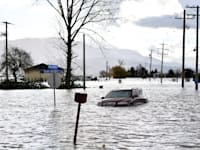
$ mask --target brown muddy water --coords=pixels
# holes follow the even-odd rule
[[[76,146],[73,145],[73,140],[76,117],[77,109],[78,104],[74,102],[74,96],[75,92],[85,92],[81,89],[65,90],[56,90],[56,109],[53,105],[53,89],[37,90],[0,90],[0,149],[4,150],[11,149],[44,150],[42,149],[70,150],[176,150],[200,150],[200,92],[195,90],[194,84],[192,81],[185,84],[186,87],[182,90],[180,81],[174,82],[165,79],[162,86],[160,80],[124,79],[120,85],[117,80],[103,81],[88,81],[85,86],[89,87],[85,91],[88,95],[87,104],[82,104],[79,123],[79,127]],[[143,89],[144,96],[148,98],[149,102],[143,105],[128,107],[100,107],[96,105],[100,98],[112,89],[127,88],[133,87],[138,87]],[[104,85],[102,89],[99,88],[100,85]]]

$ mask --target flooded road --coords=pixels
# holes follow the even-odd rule
[[[0,90],[0,149],[26,149],[41,150],[45,149],[78,150],[175,150],[186,150],[190,149],[195,150],[200,150],[200,91],[195,91],[194,83],[190,82],[185,84],[185,89],[181,89],[181,83],[163,80],[165,81],[161,86],[159,80],[124,79],[120,85],[117,80],[90,82],[86,82],[88,98],[87,103],[82,105],[79,123],[79,127],[76,146],[73,145],[73,140],[77,109],[78,104],[74,102],[74,96],[75,92],[83,92],[83,89],[63,90],[56,90],[56,109],[53,105],[53,89],[35,90]],[[133,87],[141,87],[145,96],[149,99],[149,103],[143,105],[131,107],[100,107],[95,104],[111,89],[126,88],[131,88]],[[99,85],[103,85],[104,89],[99,89]]]

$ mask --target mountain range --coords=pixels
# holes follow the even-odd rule
[[[99,71],[106,70],[106,62],[108,62],[109,67],[116,66],[114,65],[119,65],[119,61],[122,61],[125,68],[127,69],[133,66],[134,68],[140,64],[148,69],[149,69],[149,57],[142,55],[136,51],[132,50],[125,49],[111,48],[100,49],[95,46],[86,44],[86,71],[87,75],[99,75]],[[33,58],[34,64],[46,63],[47,64],[55,64],[65,68],[66,56],[61,41],[57,38],[24,38],[26,39],[13,40],[8,42],[9,47],[18,47],[30,53],[31,57]],[[83,47],[81,42],[77,42],[77,43],[73,48],[73,56],[76,56],[73,60],[73,72],[77,74],[82,74],[83,51]],[[176,69],[180,69],[181,64],[174,62],[168,62],[164,64],[164,71],[168,71],[169,68]],[[158,68],[156,69],[160,72],[161,61],[153,57],[152,64],[152,69]],[[5,50],[5,42],[0,40],[0,56]]]

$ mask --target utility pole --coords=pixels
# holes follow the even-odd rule
[[[153,49],[150,49],[150,55],[149,53],[150,62],[149,69],[150,77],[150,81],[151,79],[151,75],[152,63],[152,55]]]
[[[108,80],[109,69],[108,62],[107,60],[106,62],[106,80]]]
[[[184,8],[183,17],[184,18],[178,18],[178,17],[175,19],[183,19],[183,34],[182,49],[182,88],[184,88],[184,84],[185,72],[185,32],[186,18],[186,11]]]
[[[164,44],[164,42],[160,45],[162,45],[162,49],[161,58],[161,76],[160,74],[161,81],[161,85],[163,81],[163,63],[164,55],[168,55],[164,53],[165,50],[169,50],[167,49],[165,49],[165,45],[167,44]]]
[[[184,9],[183,13],[183,17],[175,17],[175,19],[182,19],[183,21],[183,33],[182,48],[182,88],[184,88],[184,84],[185,74],[185,33],[186,23],[186,19],[194,19],[192,18],[188,18],[190,17],[186,18],[186,10]]]
[[[5,48],[6,54],[5,52],[6,56],[5,55],[6,59],[6,82],[10,81],[9,80],[8,73],[8,24],[12,24],[6,21],[3,21],[5,22],[1,22],[5,24],[6,30],[5,28],[5,33],[2,35],[4,35],[6,39],[5,40]]]
[[[199,32],[199,6],[198,5],[196,6],[189,6],[186,8],[195,8],[196,10],[196,15],[194,14],[190,14],[188,15],[195,16],[196,16],[196,50],[195,48],[196,52],[196,67],[195,82],[195,89],[198,90],[198,84],[199,80],[198,71],[198,48],[199,34],[198,36]]]
[[[83,87],[84,91],[86,87],[85,83],[86,77],[85,64],[85,34],[83,34]]]
[[[184,88],[184,84],[185,72],[185,32],[186,18],[186,10],[184,10],[183,19],[183,40],[182,43],[183,41],[182,46],[183,51],[182,49],[183,53],[182,51],[183,54],[182,55],[182,88]]]
[[[195,89],[198,90],[198,81],[199,83],[198,79],[199,81],[198,72],[198,38],[199,40],[198,36],[199,32],[198,33],[199,29],[198,30],[199,26],[199,7],[197,4],[197,8],[196,6],[197,10],[197,12],[196,16],[197,20],[196,25],[196,69],[195,84]]]

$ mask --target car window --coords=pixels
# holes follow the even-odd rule
[[[130,90],[121,90],[119,91],[113,91],[109,92],[106,96],[106,98],[114,98],[127,97],[131,97],[131,95],[132,91]]]

